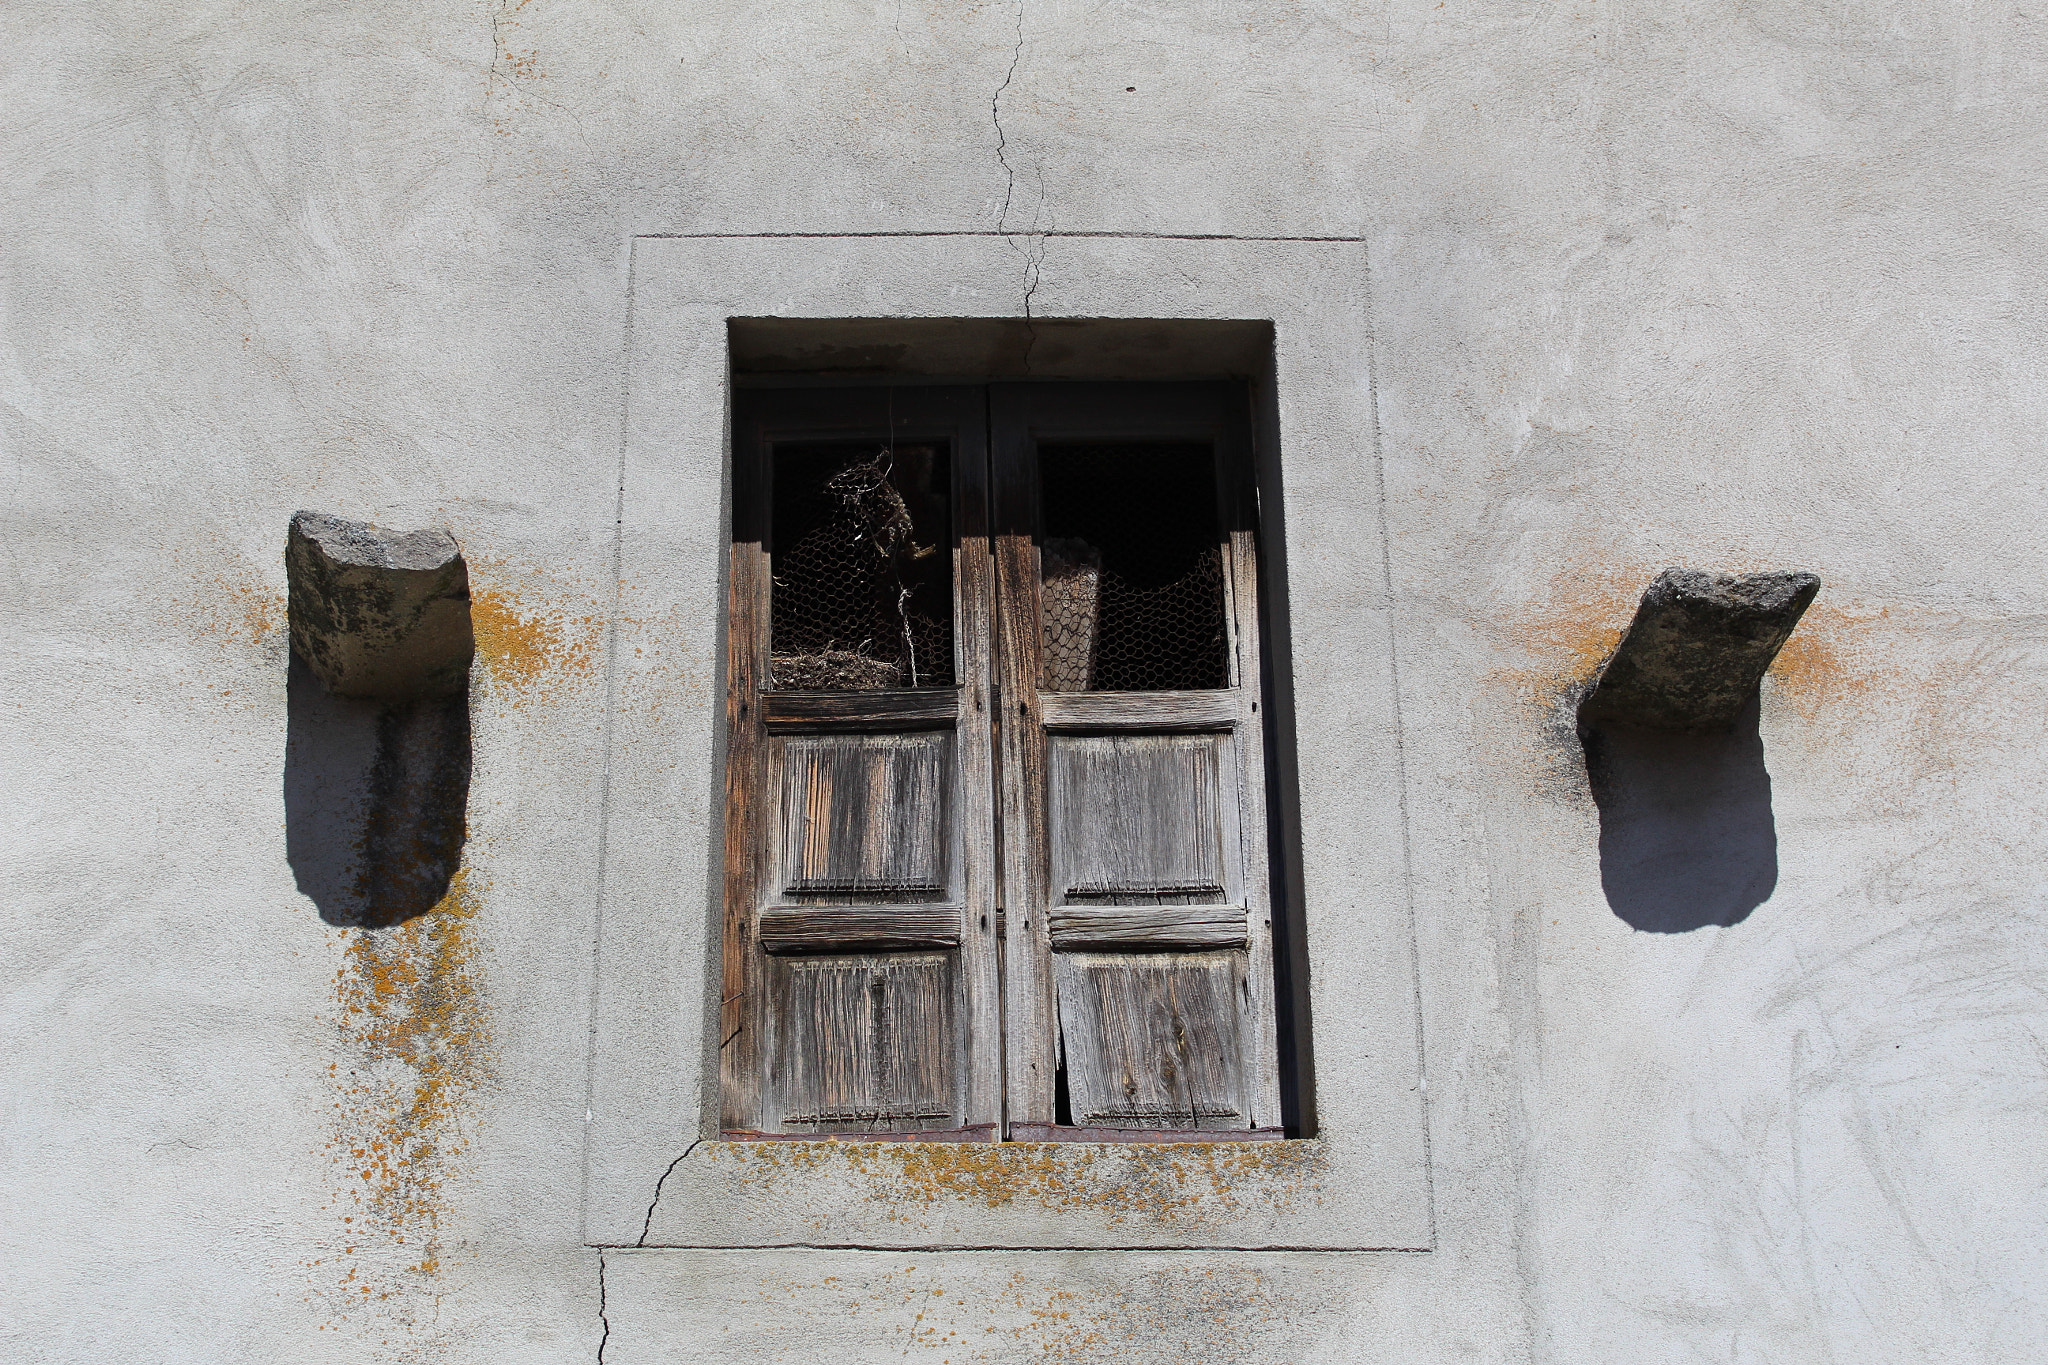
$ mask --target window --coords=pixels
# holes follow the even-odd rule
[[[1245,1139],[1281,1136],[1253,500],[1245,391],[1233,384],[1022,383],[966,386],[750,389],[736,395],[730,596],[722,1087],[726,1136],[991,1141]]]

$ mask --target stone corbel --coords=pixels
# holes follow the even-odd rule
[[[457,695],[466,692],[474,647],[466,563],[454,538],[442,529],[393,533],[322,513],[300,511],[291,522],[287,550],[290,631],[293,648],[325,686],[337,696],[395,702]]]
[[[1758,691],[1761,679],[1820,588],[1820,580],[1811,573],[1793,571],[1732,575],[1673,568],[1664,570],[1644,594],[1625,636],[1604,666],[1578,712],[1582,725],[1608,723],[1691,733],[1728,732]]]

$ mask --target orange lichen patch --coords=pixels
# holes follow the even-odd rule
[[[538,106],[559,109],[559,105],[539,93],[537,83],[551,78],[542,65],[542,53],[536,48],[514,46],[514,40],[525,25],[519,17],[532,0],[499,0],[490,17],[494,52],[484,74],[486,107],[489,111],[494,132],[503,137],[513,133],[512,115],[531,112]]]
[[[888,1209],[890,1218],[910,1222],[943,1203],[978,1204],[994,1209],[1024,1203],[1055,1210],[1093,1209],[1111,1226],[1133,1221],[1164,1225],[1225,1218],[1253,1205],[1262,1208],[1319,1201],[1326,1158],[1321,1144],[1309,1142],[1119,1144],[768,1142],[705,1144],[706,1158],[734,1162],[736,1179],[757,1186],[831,1171],[866,1186],[866,1197]]]
[[[1510,682],[1547,706],[1561,694],[1590,682],[1625,634],[1643,590],[1654,580],[1656,570],[1609,569],[1580,567],[1558,577],[1552,585],[1560,593],[1548,601],[1523,608],[1503,624],[1507,641],[1528,652],[1529,663],[1497,672],[1494,677]]]
[[[1778,711],[1777,743],[1824,748],[1836,780],[1862,783],[1866,810],[1912,810],[1929,798],[1916,784],[1932,780],[1952,789],[1985,753],[2031,746],[2043,712],[2038,694],[2027,684],[2026,644],[1999,618],[1973,619],[1898,606],[1875,608],[1849,600],[1814,604],[1783,649],[1764,683],[1766,707]]]
[[[1767,674],[1776,693],[1789,701],[1805,720],[1813,720],[1830,704],[1870,701],[1897,688],[1901,680],[1896,669],[1882,664],[1880,634],[1895,624],[1888,609],[1868,610],[1818,602],[1809,608]]]
[[[385,1314],[411,1320],[404,1303],[424,1293],[440,1273],[448,1188],[475,1135],[470,1101],[490,1076],[488,1017],[474,928],[479,899],[465,868],[431,911],[390,929],[340,931],[342,963],[333,978],[338,1026],[349,1061],[331,1066],[334,1130],[326,1149],[340,1176],[334,1204],[342,1210],[346,1244],[347,1273],[321,1292],[338,1317],[369,1304],[383,1304]]]
[[[1497,624],[1503,643],[1521,655],[1523,661],[1490,671],[1482,692],[1509,715],[1509,733],[1525,738],[1503,745],[1498,734],[1491,736],[1491,752],[1518,757],[1542,793],[1568,798],[1583,792],[1583,771],[1575,735],[1575,703],[1624,636],[1642,592],[1656,576],[1655,568],[1615,568],[1579,565],[1557,575],[1553,598],[1525,607]]]
[[[250,649],[285,647],[287,616],[281,559],[270,572],[227,543],[207,541],[172,552],[173,571],[158,598],[185,640],[209,642],[222,649],[243,655]]]
[[[280,637],[286,621],[286,595],[284,591],[255,581],[222,579],[216,584],[222,595],[222,618],[229,633],[236,642],[257,645],[269,643]]]
[[[1033,1359],[1058,1362],[1095,1361],[1142,1346],[1148,1354],[1174,1359],[1219,1362],[1286,1358],[1273,1350],[1272,1333],[1298,1321],[1289,1301],[1271,1290],[1264,1275],[1241,1265],[1154,1267],[1151,1272],[1090,1293],[1032,1282],[1023,1272],[1016,1273],[1001,1297],[1026,1316],[1011,1329],[1012,1336],[1031,1345]]]
[[[595,611],[579,615],[563,609],[532,610],[503,590],[479,590],[472,594],[472,619],[479,655],[492,679],[525,696],[545,691],[549,683],[559,680],[582,682],[594,679],[603,619]]]
[[[1526,660],[1491,672],[1485,689],[1513,714],[1513,731],[1529,738],[1517,747],[1495,744],[1491,752],[1518,752],[1541,790],[1555,794],[1582,792],[1583,780],[1575,739],[1575,704],[1624,635],[1642,591],[1655,577],[1658,569],[1600,570],[1580,565],[1558,576],[1556,598],[1524,609],[1501,623],[1500,636]],[[1830,711],[1859,710],[1879,702],[1896,709],[1907,707],[1930,681],[1910,676],[1893,654],[1891,636],[1908,626],[1890,610],[1829,599],[1827,589],[1802,618],[1767,675],[1766,700],[1783,699],[1809,724]]]

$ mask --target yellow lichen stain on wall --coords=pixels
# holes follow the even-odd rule
[[[1034,1360],[1074,1363],[1120,1357],[1206,1362],[1285,1361],[1298,1342],[1274,1334],[1299,1323],[1288,1298],[1273,1291],[1262,1272],[1229,1263],[1204,1266],[1148,1267],[1148,1272],[1120,1277],[1115,1287],[1076,1290],[1063,1285],[1035,1282],[1023,1272],[1016,1272],[1002,1295],[1023,1317],[1008,1333]]]
[[[592,681],[596,677],[603,618],[595,609],[580,615],[566,608],[532,608],[507,589],[473,590],[471,611],[478,652],[491,681],[501,686],[509,704],[517,708],[530,698],[553,700],[561,691]]]
[[[1823,581],[1820,596],[1803,615],[1764,678],[1763,704],[1772,744],[1826,749],[1834,782],[1893,791],[1879,803],[1902,803],[1912,781],[1952,778],[1964,754],[2005,742],[2017,713],[2012,679],[2022,670],[2015,655],[2022,647],[1999,620],[1860,599]],[[1517,763],[1538,792],[1571,800],[1584,797],[1584,769],[1575,731],[1575,704],[1626,631],[1642,592],[1657,575],[1652,567],[1608,571],[1578,563],[1556,578],[1554,598],[1503,618],[1495,637],[1519,659],[1488,673],[1479,696],[1503,722],[1483,731],[1486,758]]]
[[[475,930],[480,891],[465,867],[431,911],[392,928],[335,930],[341,961],[332,981],[340,1041],[347,1060],[330,1064],[333,1135],[325,1150],[337,1178],[331,1209],[341,1217],[342,1238],[307,1263],[331,1328],[366,1319],[413,1333],[431,1310],[446,1253],[450,1189],[475,1138],[474,1096],[491,1078],[490,1022]]]
[[[1505,622],[1506,640],[1528,652],[1532,660],[1523,666],[1499,671],[1498,677],[1517,683],[1541,704],[1553,704],[1559,695],[1591,681],[1625,634],[1642,593],[1655,578],[1655,570],[1580,565],[1552,583],[1558,594],[1548,600],[1522,608]]]
[[[1818,720],[1824,708],[1834,705],[1867,703],[1902,686],[1906,681],[1896,668],[1886,668],[1880,661],[1879,633],[1895,625],[1890,609],[1841,606],[1818,600],[1808,609],[1768,672],[1769,686],[1806,721]]]
[[[492,56],[484,74],[484,99],[494,134],[509,138],[518,128],[517,117],[549,109],[559,112],[559,106],[543,94],[540,83],[553,79],[542,63],[542,54],[537,47],[514,45],[527,21],[521,17],[533,0],[497,0],[490,14]]]
[[[280,558],[273,574],[236,548],[217,539],[172,552],[171,571],[146,602],[157,627],[168,627],[175,635],[175,652],[166,656],[187,665],[187,685],[239,705],[262,705],[269,669],[288,658],[287,603]]]
[[[1539,791],[1573,795],[1583,790],[1583,772],[1575,736],[1575,704],[1623,638],[1642,594],[1660,570],[1647,566],[1621,568],[1579,563],[1560,573],[1553,582],[1554,598],[1522,608],[1500,622],[1499,637],[1524,660],[1489,672],[1481,694],[1512,720],[1507,730],[1522,738],[1502,745],[1498,732],[1488,736],[1490,753],[1518,758],[1535,777]],[[1881,633],[1898,625],[1890,611],[1828,602],[1824,585],[1821,599],[1807,610],[1767,675],[1766,694],[1784,698],[1808,724],[1817,720],[1825,708],[1868,701],[1909,685],[1896,669],[1879,663]]]
[[[2030,631],[1999,618],[1934,612],[1904,604],[1878,605],[1847,599],[1814,604],[1788,641],[1765,680],[1766,715],[1777,712],[1776,742],[1824,755],[1835,781],[1857,783],[1868,811],[1910,812],[1935,797],[1917,785],[1928,780],[1951,792],[1991,754],[2035,752],[2045,711],[2030,661]]]
[[[732,1178],[757,1190],[773,1190],[794,1177],[793,1196],[824,1174],[854,1183],[895,1222],[917,1223],[949,1202],[999,1208],[1027,1204],[1050,1210],[1088,1210],[1111,1228],[1131,1222],[1170,1227],[1222,1221],[1253,1207],[1263,1210],[1319,1202],[1327,1156],[1316,1142],[1058,1143],[875,1143],[818,1141],[704,1144],[706,1159],[731,1163]]]
[[[1549,716],[1591,683],[1626,632],[1641,596],[1660,570],[1645,566],[1622,568],[1578,563],[1555,577],[1553,598],[1521,608],[1501,624],[1503,641],[1524,654],[1528,662],[1491,671],[1487,679],[1495,689],[1514,692],[1527,716]],[[1898,681],[1894,672],[1877,662],[1878,634],[1899,624],[1889,609],[1829,602],[1824,584],[1821,598],[1806,611],[1769,672],[1770,683],[1809,720],[1826,704],[1871,696]]]
[[[277,642],[282,636],[286,623],[286,595],[284,591],[255,581],[222,578],[215,585],[220,592],[223,609],[221,616],[227,633],[236,643],[257,646]]]

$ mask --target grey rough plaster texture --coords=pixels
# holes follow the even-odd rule
[[[7,446],[5,1107],[0,1344],[17,1361],[634,1360],[989,1358],[1822,1363],[2033,1360],[2043,1337],[2043,716],[2044,142],[2048,33],[2020,4],[1621,4],[659,6],[585,1],[118,9],[50,1],[11,8],[0,425]],[[1437,1250],[1389,1256],[605,1251],[604,1281],[582,1229],[585,1091],[601,840],[706,836],[700,757],[679,765],[666,827],[603,829],[606,664],[621,664],[616,747],[701,741],[718,641],[699,604],[650,602],[612,573],[631,238],[643,233],[980,231],[1033,230],[1360,236],[1372,271],[1367,313],[1402,702]],[[401,982],[296,894],[283,856],[284,526],[299,505],[396,525],[446,525],[467,550],[480,609],[468,913],[456,956],[484,1027],[426,1032],[466,1061],[430,1151],[363,1182],[353,1140],[407,1135],[425,1054],[349,1022],[349,1000],[411,1005]],[[1829,584],[1763,687],[1780,875],[1773,898],[1735,927],[1634,935],[1604,905],[1568,703],[1666,563],[1737,572],[1798,563]],[[990,258],[990,295],[1018,311],[1041,239],[1017,235]],[[365,1237],[350,1188],[399,1200]]]

